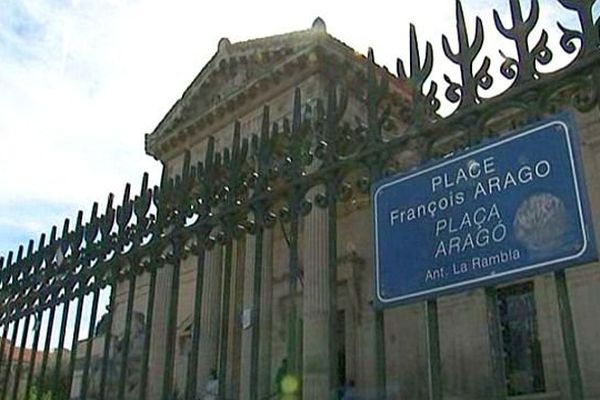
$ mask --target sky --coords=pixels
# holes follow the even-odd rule
[[[79,208],[88,214],[94,201],[99,201],[102,210],[109,192],[120,195],[126,182],[131,182],[136,193],[143,171],[151,173],[151,182],[156,183],[160,176],[160,164],[144,153],[144,135],[153,129],[216,50],[219,38],[227,37],[233,42],[309,28],[318,15],[326,21],[328,32],[363,54],[372,46],[378,61],[394,71],[396,57],[407,58],[409,22],[415,23],[421,41],[431,40],[436,54],[435,75],[443,90],[442,71],[457,77],[457,69],[443,60],[440,43],[442,33],[446,33],[455,49],[454,0],[431,0],[426,2],[390,1],[337,2],[308,0],[289,2],[259,0],[251,1],[230,1],[78,0],[0,0],[0,257],[51,229],[52,225],[61,226],[65,217],[75,218]],[[508,20],[508,0],[463,0],[470,32],[474,31],[474,15],[482,15],[486,29],[487,54],[493,57],[492,72],[498,77],[499,48],[509,55],[514,53],[511,44],[492,31],[492,9],[496,9]],[[556,33],[556,19],[573,28],[579,27],[575,15],[564,9],[554,0],[540,0],[542,7],[541,25]],[[556,69],[568,62],[568,57],[557,55],[557,59],[547,68]],[[558,36],[552,35],[551,46],[560,52],[557,44]],[[508,86],[508,82],[500,80],[496,89]],[[530,3],[523,0],[526,10]]]

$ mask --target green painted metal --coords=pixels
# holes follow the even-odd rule
[[[20,321],[18,320],[13,323],[11,338],[11,342],[9,346],[8,357],[6,364],[6,369],[4,373],[3,382],[5,383],[1,389],[1,394],[0,399],[5,400],[8,393],[10,380],[9,380],[15,348],[16,346],[15,344],[17,340]]]
[[[150,273],[150,279],[149,292],[146,313],[146,321],[144,335],[144,348],[141,369],[139,400],[145,400],[147,391],[150,349],[152,334],[152,327],[154,311],[154,305],[156,289],[157,273],[156,269],[153,269]]]
[[[102,358],[104,361],[101,367],[101,374],[99,388],[100,400],[104,400],[107,399],[107,378],[109,366],[111,344],[113,333],[112,331],[114,323],[114,312],[116,308],[116,285],[111,287],[111,292],[109,304],[107,308],[107,312],[106,327],[103,354]]]
[[[119,400],[123,400],[125,397],[125,392],[129,358],[131,330],[133,312],[136,290],[136,283],[137,281],[135,276],[131,276],[129,281],[128,292],[126,303],[125,324],[125,328],[123,337],[122,354],[120,362],[118,387],[117,398]]]
[[[72,382],[74,374],[75,365],[78,351],[79,333],[80,333],[84,302],[84,298],[80,296],[77,300],[77,304],[75,316],[75,325],[72,332],[71,347],[69,354],[68,369],[67,375],[68,377],[68,381]]]
[[[163,400],[170,400],[173,396],[175,391],[174,382],[176,345],[177,335],[177,317],[179,293],[180,260],[177,256],[176,261],[172,266],[171,289],[170,291],[167,322],[166,355],[163,373],[164,373],[162,397]]]
[[[287,356],[291,372],[301,379],[302,325],[297,301],[301,293],[302,272],[299,257],[302,218],[311,211],[313,199],[305,198],[312,188],[326,186],[326,195],[314,199],[318,206],[328,207],[329,289],[331,294],[329,331],[335,332],[337,253],[337,212],[339,205],[367,194],[371,182],[404,169],[396,160],[406,151],[418,153],[422,162],[479,142],[492,134],[489,127],[492,120],[501,129],[569,107],[586,114],[600,105],[599,30],[592,12],[594,0],[557,2],[581,21],[578,29],[564,28],[559,47],[551,50],[545,32],[539,27],[540,0],[533,0],[526,13],[519,1],[510,0],[509,15],[494,14],[495,28],[515,47],[514,57],[504,57],[499,74],[513,82],[505,92],[488,99],[481,95],[495,84],[488,57],[483,54],[483,25],[480,18],[469,19],[458,0],[456,8],[456,40],[443,36],[442,54],[460,69],[460,79],[444,78],[444,95],[437,95],[441,85],[431,79],[435,56],[430,42],[420,43],[414,25],[409,30],[410,63],[397,62],[397,78],[379,69],[370,50],[361,82],[351,89],[365,90],[366,121],[354,120],[346,112],[341,70],[328,70],[325,75],[333,80],[326,106],[302,109],[300,90],[294,92],[293,115],[272,126],[266,109],[260,136],[251,136],[251,143],[241,139],[238,123],[232,144],[217,151],[211,139],[204,162],[191,167],[189,153],[181,171],[173,171],[169,180],[165,169],[159,186],[148,189],[148,177],[144,174],[141,193],[132,200],[128,194],[115,210],[110,195],[103,215],[97,215],[97,204],[88,223],[82,224],[81,213],[71,230],[66,219],[60,238],[54,227],[47,243],[40,238],[39,249],[0,260],[0,321],[4,339],[0,346],[0,361],[10,366],[22,363],[22,345],[15,342],[34,333],[36,348],[43,335],[38,326],[44,315],[48,320],[39,375],[56,382],[62,371],[66,336],[75,349],[82,316],[90,312],[86,296],[92,295],[92,321],[97,311],[99,292],[112,290],[98,389],[103,400],[115,393],[106,375],[111,361],[112,328],[117,286],[128,285],[132,296],[140,276],[146,274],[150,279],[141,370],[139,400],[147,398],[147,391],[157,270],[173,264],[172,280],[179,283],[179,264],[190,252],[199,255],[216,240],[226,249],[222,306],[226,310],[221,326],[222,341],[219,350],[219,379],[221,393],[234,382],[226,382],[229,296],[233,243],[247,235],[256,235],[251,366],[251,399],[257,399],[257,375],[260,340],[260,301],[264,232],[279,222],[287,241],[289,311],[287,317]],[[575,399],[583,397],[573,323],[564,273],[555,274],[560,315],[572,395]],[[178,284],[173,284],[168,295],[167,334],[162,396],[165,400],[175,392],[173,369],[176,350]],[[495,399],[506,396],[493,289],[486,290],[486,297]],[[427,302],[428,345],[433,399],[442,398],[436,303]],[[383,312],[374,310],[377,389],[381,398],[386,394],[385,324]],[[573,61],[560,71],[548,72],[542,69],[561,48]],[[91,345],[88,341],[83,369],[82,399],[89,395],[85,392],[92,379]],[[198,340],[201,283],[203,277],[198,274],[191,342]],[[439,115],[441,96],[456,107],[447,117]],[[0,400],[19,392],[19,382],[0,389]],[[195,382],[186,382],[186,399],[195,396]],[[25,390],[31,392],[36,379],[30,369]],[[192,344],[191,360],[201,360],[198,345]],[[409,88],[411,100],[397,94],[397,87]],[[50,360],[50,346],[58,341],[57,357]],[[119,397],[123,397],[124,370],[122,361]],[[70,376],[75,376],[73,352],[68,365]],[[498,114],[510,114],[513,121],[497,121]],[[195,363],[187,370],[188,381],[195,376]],[[330,355],[333,389],[335,354]],[[96,338],[91,320],[87,337]],[[68,315],[72,301],[76,301],[75,315]],[[38,329],[30,331],[34,315]],[[74,329],[66,320],[74,317]],[[132,316],[130,300],[126,314]],[[54,321],[62,311],[60,322]],[[447,141],[450,134],[457,140]]]
[[[51,342],[56,311],[56,306],[52,306],[50,309],[45,341],[42,359],[42,363],[40,369],[36,385],[37,392],[40,392],[42,389],[42,383],[45,379],[48,366],[48,362]]]
[[[367,100],[367,116],[368,120],[367,133],[368,141],[369,145],[374,147],[382,145],[382,134],[381,129],[383,125],[383,118],[381,114],[379,105],[383,98],[387,93],[387,85],[384,80],[378,82],[376,74],[376,67],[373,50],[369,48],[367,70],[368,91]],[[376,385],[377,399],[385,399],[387,396],[386,356],[385,333],[385,319],[383,310],[374,310],[375,359],[376,365]],[[369,183],[381,179],[385,163],[385,152],[369,154],[366,162],[369,173],[369,177],[362,180]],[[368,187],[362,189],[367,192]]]
[[[8,356],[5,359],[5,350],[9,335],[8,333],[10,324],[11,323],[7,320],[4,324],[1,325],[3,331],[1,340],[0,345],[0,366],[4,365],[7,361]],[[2,376],[2,371],[0,368],[0,376]]]
[[[301,216],[301,203],[303,199],[304,187],[291,183],[291,192],[288,199],[289,203],[282,216],[288,215],[290,225],[289,232],[285,235],[285,229],[282,221],[282,227],[288,245],[289,263],[288,293],[289,305],[288,317],[287,352],[288,373],[301,378],[301,355],[299,350],[301,345],[302,336],[300,325],[297,300],[298,292],[298,281],[301,275],[299,263],[299,224]],[[296,89],[294,93],[292,125],[291,130],[284,123],[284,131],[275,137],[289,136],[289,158],[286,178],[292,181],[298,179],[302,170],[302,143],[300,133],[302,121],[301,110],[301,99],[300,90]]]
[[[334,184],[330,184],[327,189],[329,198],[328,213],[328,246],[329,290],[329,341],[330,385],[330,391],[333,392],[339,388],[346,384],[346,382],[339,382],[337,378],[338,360],[337,345],[337,341],[334,335],[337,330],[337,302],[337,222],[337,213],[335,188]]]
[[[584,399],[584,395],[582,379],[578,357],[574,325],[568,291],[566,275],[563,269],[554,273],[557,294],[559,313],[562,331],[562,335],[569,382],[570,394],[572,400],[580,400]]]
[[[386,364],[385,341],[385,327],[384,310],[375,310],[375,337],[376,367],[377,399],[385,399],[387,396],[387,387]]]
[[[197,258],[195,286],[194,303],[194,311],[191,329],[191,347],[189,355],[189,359],[185,391],[185,400],[195,400],[198,391],[197,384],[198,355],[199,351],[201,318],[202,300],[205,266],[205,250],[199,248]]]
[[[218,367],[217,371],[219,383],[219,388],[218,392],[222,397],[227,388],[226,381],[227,373],[228,339],[230,328],[229,324],[230,312],[231,280],[233,256],[233,245],[230,241],[225,247],[225,260],[223,268],[223,279],[221,305],[222,314],[221,319],[220,335],[218,357]]]
[[[264,266],[263,261],[264,233],[267,211],[263,203],[259,201],[254,209],[254,216],[255,238],[252,304],[252,320],[250,374],[249,394],[251,400],[256,400],[260,397],[258,380],[259,370],[260,345],[261,325],[261,306],[263,271]],[[270,158],[269,143],[268,144],[270,126],[269,107],[264,107],[263,111],[260,138],[260,145],[254,145],[257,157],[257,172],[258,176],[255,188],[254,195],[260,195],[264,193]]]
[[[486,287],[485,292],[487,322],[490,350],[491,387],[492,391],[492,395],[491,399],[502,400],[507,398],[506,381],[503,344],[500,329],[500,321],[497,300],[497,291],[495,287]]]
[[[53,374],[53,379],[52,384],[53,388],[51,396],[51,400],[58,400],[59,392],[59,384],[61,380],[62,367],[62,360],[65,350],[65,341],[67,330],[67,326],[69,315],[70,307],[70,303],[64,303],[63,306],[60,326],[59,331],[59,339],[56,354],[56,359]]]
[[[251,400],[255,400],[259,398],[258,387],[259,359],[260,350],[261,312],[262,269],[263,267],[263,246],[264,232],[262,227],[256,231],[255,250],[253,288],[252,322],[251,345],[250,385],[249,386]]]
[[[90,340],[88,340],[86,346],[85,359],[84,357],[83,369],[80,392],[79,396],[80,400],[85,400],[87,397],[87,392],[89,381],[90,366],[91,356],[93,346],[93,342]],[[88,338],[93,338],[95,334],[96,321],[100,295],[99,293],[99,289],[96,289],[92,296],[92,306],[90,315],[90,319],[88,329]],[[37,348],[34,345],[33,348]]]
[[[427,300],[425,303],[426,329],[427,337],[427,347],[429,382],[429,400],[441,400],[443,397],[442,376],[441,367],[440,344],[438,319],[437,300]]]
[[[27,338],[30,332],[29,326],[33,315],[29,315],[25,317],[25,321],[23,329],[21,336],[21,341],[19,347],[18,361],[17,361],[13,386],[12,394],[12,398],[17,398],[19,391],[19,385],[21,380],[21,376],[23,364],[23,359],[27,341]],[[33,247],[34,243],[31,239],[29,242],[27,253],[27,257],[30,258],[33,252]],[[21,251],[18,256],[17,261],[21,258]]]
[[[37,359],[37,352],[32,352],[28,372],[26,384],[26,388],[24,394],[24,398],[27,399],[29,398],[31,392],[34,379],[35,368]],[[41,332],[41,325],[43,314],[44,313],[40,312],[35,315],[35,319],[33,329],[34,334],[34,338],[31,347],[33,350],[38,348]],[[0,349],[0,353],[3,351]]]
[[[29,361],[29,366],[24,395],[25,400],[29,398],[32,390],[34,380],[34,376],[36,372],[37,359],[38,351],[31,352],[31,357]],[[42,329],[41,328],[44,311],[40,311],[34,315],[34,323],[32,328],[34,336],[33,341],[31,345],[31,349],[38,349]],[[39,243],[35,258],[32,253],[27,254],[32,260],[31,262],[34,266],[33,270],[34,274],[40,274],[40,266],[42,259],[42,252],[45,245],[46,235],[42,233],[39,240]],[[31,246],[33,246],[33,241],[31,241]],[[0,348],[0,354],[2,351]]]
[[[23,364],[23,360],[25,348],[29,331],[29,327],[31,316],[26,316],[24,326],[21,335],[21,341],[19,347],[19,352],[15,370],[15,375],[13,385],[12,394],[11,398],[16,399],[18,395],[19,384],[21,379],[21,373]]]

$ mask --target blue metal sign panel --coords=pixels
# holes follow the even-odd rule
[[[372,191],[374,211],[376,304],[381,307],[428,298],[476,287],[495,284],[594,260],[596,252],[574,125],[568,115],[561,115],[553,119],[422,168],[415,172],[389,178],[375,184]]]

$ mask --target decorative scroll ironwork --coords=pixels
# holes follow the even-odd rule
[[[375,63],[374,54],[370,49],[366,63],[365,104],[367,123],[350,122],[346,115],[349,94],[333,83],[326,103],[303,106],[299,89],[294,96],[292,119],[270,124],[268,107],[264,109],[261,133],[243,139],[239,124],[235,124],[232,145],[217,151],[214,139],[209,140],[203,161],[192,166],[190,154],[186,154],[182,170],[173,178],[163,173],[160,186],[148,187],[148,175],[143,176],[139,194],[131,198],[130,184],[126,186],[121,204],[115,208],[111,194],[101,215],[95,202],[88,221],[79,213],[74,225],[66,218],[60,236],[55,226],[49,235],[41,235],[35,250],[33,241],[0,259],[0,326],[4,335],[0,347],[0,362],[12,362],[18,324],[22,319],[27,324],[50,309],[53,322],[56,308],[62,305],[64,316],[71,301],[92,294],[96,305],[99,290],[126,282],[130,283],[143,274],[150,274],[155,283],[156,272],[167,265],[175,265],[173,279],[177,282],[180,261],[190,255],[201,256],[217,244],[229,248],[233,242],[273,227],[278,220],[288,241],[289,290],[293,298],[302,273],[298,257],[299,222],[312,210],[313,203],[320,207],[334,207],[336,203],[353,201],[367,192],[372,181],[400,169],[397,158],[407,152],[416,153],[415,163],[471,145],[500,130],[566,107],[572,107],[581,112],[589,112],[598,108],[600,84],[600,22],[591,15],[595,0],[558,0],[564,8],[578,13],[580,30],[559,26],[563,33],[559,44],[563,51],[575,56],[568,66],[558,71],[543,72],[537,67],[549,63],[554,52],[548,47],[548,34],[543,28],[535,46],[530,46],[532,32],[536,31],[540,9],[539,0],[532,0],[529,15],[525,18],[519,0],[510,0],[510,25],[494,10],[495,27],[517,48],[515,58],[505,56],[499,74],[514,81],[506,91],[490,98],[483,97],[479,91],[493,89],[494,79],[490,70],[490,58],[481,54],[484,42],[484,29],[480,17],[475,18],[475,30],[470,35],[461,2],[456,0],[457,48],[455,52],[448,35],[441,38],[444,55],[460,68],[460,83],[444,75],[446,99],[458,107],[448,115],[440,116],[439,84],[431,79],[436,61],[431,43],[425,42],[425,56],[421,56],[416,28],[411,24],[409,35],[410,50],[409,73],[401,59],[397,60],[397,78],[383,72]],[[408,125],[398,124],[402,119],[391,105],[390,79],[410,89],[412,102]],[[116,379],[91,361],[88,349],[83,394],[88,381],[93,380],[99,393],[113,393],[116,388],[104,389]],[[139,387],[145,390],[147,376],[150,320],[140,337],[145,340]],[[169,346],[174,346],[177,301],[170,303]],[[325,183],[326,192],[307,199],[309,189]],[[46,339],[43,368],[53,368],[48,362],[49,339]],[[290,327],[292,336],[297,312],[292,309]],[[297,360],[291,347],[290,360],[293,369]],[[122,396],[126,372],[119,381]],[[196,322],[192,334],[197,338],[199,326]],[[231,268],[230,258],[226,254],[226,270]],[[129,339],[123,339],[125,358]],[[194,390],[188,386],[186,396],[191,397]],[[65,324],[60,327],[63,345]],[[193,341],[193,351],[198,352],[198,343]],[[227,347],[221,349],[222,361],[227,351]],[[90,365],[95,365],[91,373],[86,372]],[[118,371],[127,369],[124,361]]]
[[[508,57],[501,53],[505,60],[501,68],[501,72],[506,78],[511,79],[515,78],[513,84],[520,84],[528,80],[534,79],[538,79],[540,75],[536,67],[536,62],[542,65],[548,64],[552,58],[552,52],[548,49],[547,44],[548,36],[547,32],[544,28],[536,45],[530,50],[528,40],[539,19],[539,5],[538,0],[531,0],[531,8],[529,16],[524,20],[521,5],[518,0],[511,0],[510,5],[512,21],[512,27],[508,28],[503,24],[498,12],[494,9],[494,21],[497,28],[502,35],[514,41],[517,49],[517,59]]]

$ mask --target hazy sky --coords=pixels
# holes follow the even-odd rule
[[[136,191],[143,171],[150,171],[154,183],[160,177],[160,164],[144,154],[144,134],[152,130],[215,51],[220,37],[228,37],[232,42],[309,28],[315,17],[322,16],[329,32],[363,54],[372,46],[379,62],[395,67],[395,57],[407,57],[409,22],[415,22],[420,38],[432,41],[436,50],[438,77],[443,57],[439,50],[441,33],[447,33],[455,49],[454,0],[333,2],[306,0],[292,2],[272,1],[197,1],[107,0],[103,1],[33,0],[0,0],[0,256],[49,230],[53,224],[61,225],[64,217],[75,217],[78,209],[89,210],[94,200],[101,200],[101,209],[110,190],[119,194],[127,181],[132,182]],[[496,58],[501,47],[509,54],[513,51],[509,43],[500,40],[492,29],[492,9],[498,9],[508,21],[507,1],[464,0],[470,30],[474,30],[474,13],[482,15],[487,30],[489,53]],[[578,25],[573,13],[563,9],[556,0],[540,0],[543,12],[540,22],[553,31],[557,18],[575,29]],[[566,59],[559,57],[550,68],[557,68]],[[557,37],[552,37],[551,43],[558,53]],[[444,71],[456,72],[455,67],[446,65]],[[498,75],[496,62],[491,71]]]

